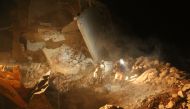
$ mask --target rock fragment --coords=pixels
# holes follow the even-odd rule
[[[181,96],[179,97],[184,98],[184,95],[182,91],[180,91],[182,90],[178,91],[178,96]]]
[[[169,101],[169,102],[165,107],[168,109],[169,109],[173,108],[174,104],[174,102],[173,101]]]
[[[106,104],[106,105],[98,109],[124,109],[124,108],[117,106],[110,105]]]
[[[185,84],[182,89],[183,92],[184,90],[184,92],[190,89],[190,84]]]

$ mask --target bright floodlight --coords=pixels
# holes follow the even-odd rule
[[[124,60],[122,59],[119,60],[120,64],[125,64]]]

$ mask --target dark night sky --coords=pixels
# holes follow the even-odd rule
[[[104,0],[104,3],[107,5],[116,21],[121,27],[123,31],[128,31],[126,27],[128,26],[132,32],[142,37],[142,36],[146,37],[150,36],[154,34],[161,36],[167,36],[167,37],[171,36],[175,36],[179,35],[183,33],[186,34],[185,31],[185,26],[188,20],[190,20],[186,17],[188,16],[187,3],[183,3],[178,1],[165,2],[159,1],[158,2],[150,0],[151,1],[133,0],[129,0],[131,1],[125,0]]]
[[[190,7],[186,5],[189,3],[182,1],[157,1],[149,0],[151,1],[145,0],[110,0],[102,0],[104,4],[106,4],[110,11],[111,11],[112,17],[119,30],[124,34],[130,34],[125,36],[128,37],[134,37],[134,35],[143,40],[143,39],[154,38],[159,39],[160,43],[162,43],[162,47],[163,57],[167,61],[168,61],[177,66],[178,66],[183,69],[190,71],[189,66],[190,68],[190,49],[189,30],[187,29],[188,25],[187,23],[189,20],[189,12],[188,7]]]

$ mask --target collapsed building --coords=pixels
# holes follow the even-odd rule
[[[114,28],[112,23],[110,14],[106,7],[101,2],[94,0],[59,0],[55,2],[54,0],[21,0],[20,2],[16,2],[17,6],[16,10],[11,10],[11,14],[14,18],[10,19],[12,23],[8,23],[4,27],[0,27],[0,35],[5,36],[0,39],[1,43],[0,52],[0,95],[0,109],[18,109],[22,108],[31,109],[115,109],[151,109],[155,108],[160,109],[180,108],[183,109],[190,108],[189,95],[190,86],[189,75],[184,71],[180,70],[156,56],[139,56],[133,57],[130,55],[143,54],[134,47],[126,48],[127,44],[131,45],[123,40],[115,37]],[[124,66],[119,67],[120,63]]]

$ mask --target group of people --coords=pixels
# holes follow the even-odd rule
[[[117,61],[113,64],[113,67],[110,73],[110,74],[114,74],[114,80],[120,80],[118,81],[125,80],[125,78],[127,74],[127,63],[122,59],[121,59]],[[105,61],[103,60],[99,63],[98,63],[93,73],[93,77],[98,81],[101,82],[104,78],[106,76],[105,73],[105,67],[106,69]]]

